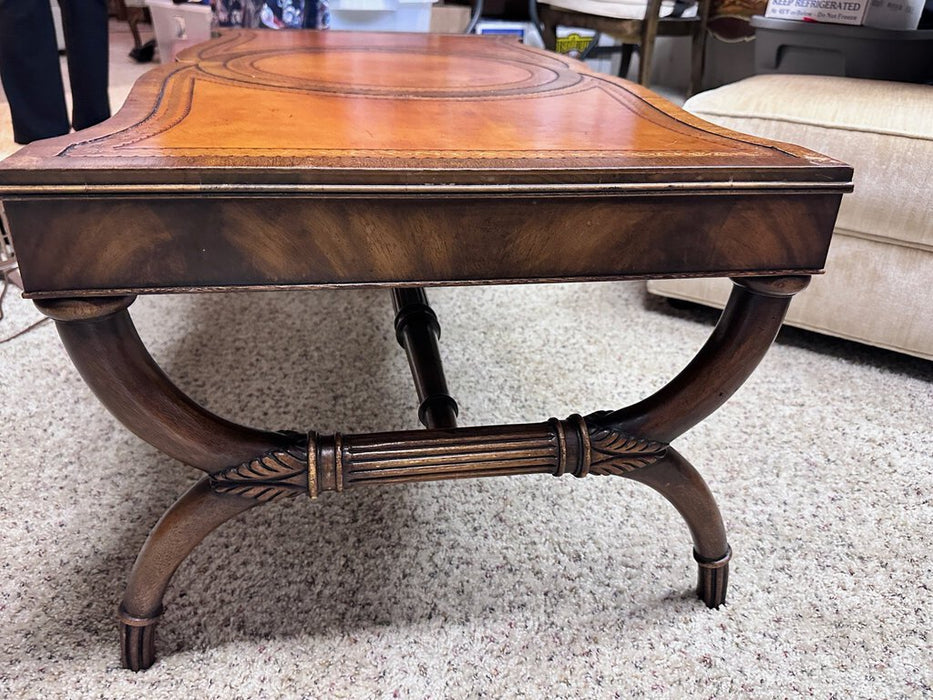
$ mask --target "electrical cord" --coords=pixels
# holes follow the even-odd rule
[[[0,337],[0,344],[7,343],[35,329],[51,320],[45,317],[18,331],[8,336]],[[0,286],[0,322],[4,319],[3,304],[7,291],[9,285],[12,284],[8,276],[12,269],[10,270],[4,270],[0,271],[2,275],[2,286]]]

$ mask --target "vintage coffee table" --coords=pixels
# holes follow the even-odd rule
[[[57,323],[62,340],[82,375],[103,403],[131,430],[167,454],[206,473],[156,524],[132,569],[120,613],[124,665],[142,669],[154,663],[154,629],[170,577],[189,552],[215,527],[253,506],[282,496],[419,480],[525,474],[618,475],[642,482],[662,493],[688,522],[699,567],[698,594],[709,607],[724,602],[730,551],[718,509],[706,483],[669,443],[715,410],[744,382],[774,339],[790,300],[823,266],[841,194],[850,189],[850,167],[804,149],[745,136],[702,122],[634,84],[588,72],[584,65],[507,41],[465,36],[237,31],[182,53],[177,63],[153,70],[137,83],[125,107],[112,119],[87,131],[29,145],[0,166],[0,196],[29,297]],[[459,428],[437,353],[437,321],[422,290],[423,286],[633,279],[675,276],[730,276],[735,289],[712,336],[689,366],[657,393],[628,408],[536,423]],[[137,294],[385,285],[393,294],[397,335],[410,360],[426,430],[364,434],[268,432],[237,425],[209,413],[177,389],[147,354],[126,311]]]

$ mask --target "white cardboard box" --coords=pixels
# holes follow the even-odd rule
[[[769,0],[764,17],[788,20],[799,20],[810,19],[821,22],[855,25],[859,25],[863,23],[870,0]]]
[[[903,30],[914,30],[918,27],[924,5],[924,0],[769,0],[764,17],[788,20],[802,20],[809,19],[821,22],[854,25],[863,25],[882,29]]]

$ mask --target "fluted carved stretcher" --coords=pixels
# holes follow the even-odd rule
[[[851,187],[849,166],[803,149],[744,136],[701,122],[638,86],[589,72],[582,64],[506,41],[461,36],[236,31],[180,54],[179,61],[143,76],[116,117],[85,132],[33,144],[0,165],[0,203],[17,251],[26,292],[52,318],[74,363],[102,402],[131,430],[167,454],[206,473],[157,523],[134,564],[120,610],[123,663],[136,671],[154,662],[154,629],[174,569],[211,530],[250,507],[292,494],[319,495],[358,486],[436,479],[529,474],[620,476],[644,483],[662,493],[686,519],[699,565],[698,594],[712,608],[725,600],[730,551],[718,508],[703,479],[670,442],[718,408],[748,377],[774,339],[790,300],[823,265],[841,195]],[[457,427],[458,406],[449,392],[438,352],[439,325],[423,286],[564,280],[631,279],[666,276],[731,276],[735,290],[711,338],[687,367],[658,392],[628,408],[516,425]],[[409,358],[426,430],[357,434],[254,430],[214,416],[182,393],[149,357],[126,310],[138,293],[381,285],[391,289],[397,338]]]

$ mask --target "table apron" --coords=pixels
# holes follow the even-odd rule
[[[95,197],[8,199],[3,203],[28,294],[34,297],[226,288],[408,284],[455,284],[687,276],[810,274],[823,268],[841,194],[806,193],[648,197],[541,198],[253,197],[217,196],[173,198]]]

